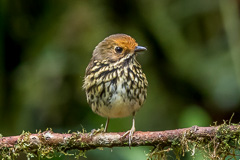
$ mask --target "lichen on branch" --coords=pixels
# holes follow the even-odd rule
[[[131,147],[140,146],[153,146],[154,148],[151,153],[147,154],[149,159],[166,157],[166,153],[170,151],[174,152],[177,158],[184,156],[185,152],[190,152],[193,157],[195,154],[196,150],[201,150],[205,155],[207,157],[211,159],[223,159],[227,156],[235,156],[235,150],[239,150],[240,138],[240,125],[233,125],[235,124],[228,125],[225,123],[219,126],[202,127],[195,126],[187,128],[172,130],[148,132],[144,132],[138,131],[134,133]],[[102,147],[129,147],[128,138],[123,136],[124,132],[108,133],[103,133],[101,128],[88,133],[80,132],[67,133],[65,134],[55,133],[51,130],[36,133],[24,132],[21,135],[17,136],[4,137],[0,138],[0,158],[5,159],[12,159],[18,156],[21,152],[25,153],[29,157],[44,157],[51,158],[57,153],[68,155],[68,151],[74,149],[79,150],[79,154],[74,156],[85,156],[85,151]]]

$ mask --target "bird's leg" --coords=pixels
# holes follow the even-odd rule
[[[108,117],[105,125],[104,132],[107,132],[107,130],[109,122],[109,118]]]
[[[129,135],[129,146],[130,148],[131,144],[134,132],[135,132],[135,113],[133,113],[133,118],[132,125],[131,129],[126,132],[123,136],[124,137],[127,135]]]

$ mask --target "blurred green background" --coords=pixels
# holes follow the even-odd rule
[[[147,0],[104,0],[100,1],[86,0],[55,1],[51,0],[1,0],[0,5],[0,133],[4,136],[19,135],[23,130],[33,132],[52,128],[54,132],[80,131],[84,128],[89,131],[94,128],[98,128],[107,120],[93,113],[87,103],[82,87],[85,70],[95,46],[107,36],[117,33],[126,33],[135,38],[139,44],[148,48],[147,53],[137,56],[149,81],[148,96],[143,108],[136,115],[136,129],[143,131],[156,131],[188,127],[193,125],[206,126],[212,125],[216,120],[220,125],[224,120],[229,120],[234,111],[235,115],[232,121],[237,124],[240,120],[240,0]],[[90,159],[117,159],[121,160],[146,159],[145,154],[149,152],[150,147],[139,147],[130,149],[126,148],[118,148],[88,151],[86,155]],[[109,131],[126,131],[131,128],[131,117],[127,118],[110,120]],[[73,159],[73,157],[62,156],[55,159]],[[187,155],[182,159],[193,159]],[[170,153],[169,158],[174,159],[174,155]],[[27,159],[23,156],[18,159]]]

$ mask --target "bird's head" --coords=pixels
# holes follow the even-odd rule
[[[125,34],[115,34],[106,38],[101,42],[97,45],[93,53],[93,60],[107,60],[111,62],[115,62],[119,60],[124,57],[129,56],[135,56],[137,52],[139,52],[147,50],[145,47],[139,46],[133,38]]]

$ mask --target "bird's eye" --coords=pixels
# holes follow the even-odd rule
[[[124,48],[118,47],[115,48],[116,53],[122,53],[123,49]]]

